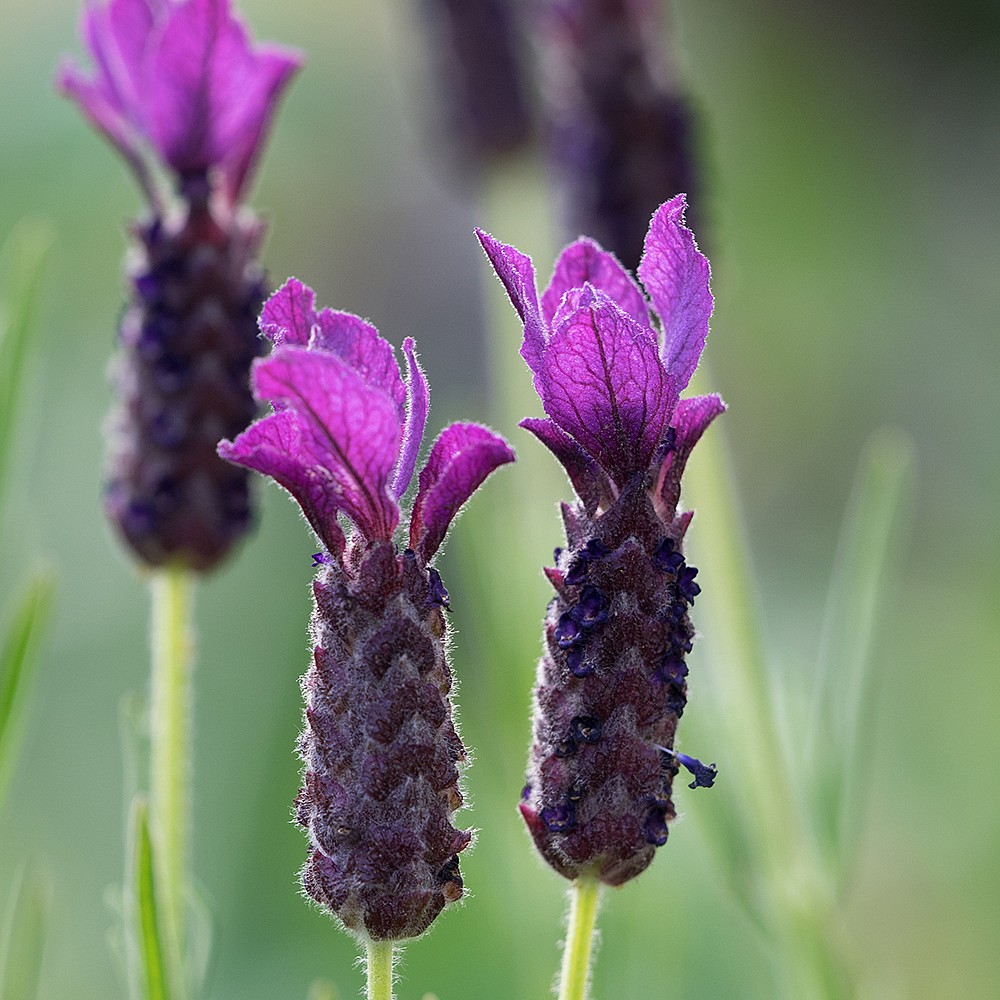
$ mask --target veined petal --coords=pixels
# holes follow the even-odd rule
[[[119,151],[131,164],[139,163],[137,137],[120,104],[103,86],[89,78],[72,62],[67,61],[60,68],[57,78],[57,86],[61,92],[76,102],[82,113]]]
[[[388,488],[401,446],[402,424],[395,402],[384,390],[369,383],[337,355],[286,345],[253,366],[256,396],[287,407],[295,413],[303,457],[326,471],[337,485],[337,507],[346,513],[368,539],[389,539],[399,519],[398,507]]]
[[[369,384],[381,388],[396,404],[401,423],[405,417],[406,394],[392,345],[382,338],[375,327],[356,315],[327,308],[316,314],[309,343],[310,349],[336,353]]]
[[[263,307],[259,322],[260,331],[276,345],[293,345],[308,346],[312,335],[312,329],[317,320],[315,308],[315,294],[311,288],[296,278],[290,277],[268,299]]]
[[[644,254],[638,270],[639,276],[662,322],[664,337],[661,353],[665,366],[675,380],[679,392],[687,385],[698,363],[706,341],[713,304],[713,297],[709,289],[710,273],[709,262],[698,250],[694,235],[682,222],[687,200],[684,195],[678,195],[658,208],[652,219],[645,243]]]
[[[268,415],[252,424],[232,441],[225,440],[218,442],[217,451],[222,458],[270,476],[294,497],[315,532],[329,551],[338,554],[343,550],[345,539],[337,520],[340,498],[339,486],[314,455],[310,454],[303,439],[299,417],[292,410],[287,409]]]
[[[147,106],[149,135],[165,160],[180,173],[195,172],[228,162],[235,154],[239,169],[246,167],[251,154],[246,147],[246,135],[259,135],[272,108],[277,82],[290,76],[290,69],[282,75],[270,54],[259,55],[251,45],[243,24],[232,12],[228,0],[189,0],[172,5],[149,65]]]
[[[429,562],[439,548],[453,519],[472,494],[495,468],[514,460],[514,452],[503,439],[485,427],[469,423],[456,423],[447,427],[434,442],[427,462],[419,475],[419,486],[411,517],[410,530],[410,546],[424,563]]]
[[[414,340],[408,337],[403,341],[403,351],[406,358],[408,371],[407,384],[407,395],[408,401],[402,448],[392,484],[392,493],[397,498],[401,497],[407,490],[411,482],[424,432],[429,408],[429,387],[425,376],[416,358]]]
[[[478,228],[476,234],[494,269],[524,325],[524,337],[521,349],[522,356],[532,370],[537,373],[547,338],[546,330],[539,306],[535,272],[531,259],[511,246],[501,243]]]
[[[530,432],[553,453],[563,466],[575,491],[589,513],[593,513],[603,501],[610,502],[613,493],[606,475],[599,465],[584,451],[582,447],[550,418],[524,418],[518,425]]]
[[[586,285],[578,294],[547,345],[537,381],[545,411],[593,457],[620,487],[634,474],[645,470],[662,436],[676,400],[676,390],[660,361],[652,332],[638,324],[605,295]]]
[[[674,431],[674,446],[666,455],[660,471],[657,493],[669,511],[674,511],[680,499],[681,479],[687,461],[695,445],[711,422],[726,409],[726,405],[717,393],[680,399],[670,424]]]
[[[564,249],[557,262],[549,285],[543,294],[541,304],[542,316],[547,326],[551,328],[558,308],[566,292],[588,283],[604,292],[635,321],[646,328],[650,326],[649,310],[643,293],[634,280],[613,254],[606,252],[591,239],[581,238]]]

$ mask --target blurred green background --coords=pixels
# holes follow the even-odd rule
[[[871,430],[889,423],[914,440],[918,472],[876,638],[876,684],[865,758],[871,789],[863,820],[860,864],[844,904],[853,949],[876,997],[1000,996],[1000,584],[1000,6],[984,0],[939,5],[682,0],[675,6],[679,68],[702,115],[710,247],[717,304],[708,351],[713,383],[732,407],[726,418],[772,658],[793,679],[812,670],[830,562],[858,456]],[[415,335],[433,389],[432,429],[458,416],[493,421],[525,459],[477,498],[455,532],[441,570],[453,596],[462,733],[475,754],[464,821],[481,832],[464,866],[470,897],[406,953],[399,996],[545,997],[557,967],[564,886],[534,858],[514,807],[523,777],[529,695],[546,592],[539,569],[561,537],[553,502],[569,491],[491,386],[497,358],[514,367],[519,333],[471,233],[478,224],[533,254],[546,275],[553,250],[543,195],[530,171],[477,191],[427,124],[435,115],[415,0],[367,4],[243,1],[254,35],[302,47],[309,62],[284,103],[252,200],[272,223],[265,256],[274,284],[293,272],[316,287],[321,302],[368,316],[392,342]],[[126,171],[51,84],[61,53],[79,53],[75,0],[0,0],[0,236],[26,215],[46,218],[55,230],[2,548],[2,588],[42,553],[58,565],[59,587],[20,765],[0,825],[0,911],[24,862],[50,870],[54,893],[41,996],[90,1000],[124,993],[105,939],[115,919],[104,898],[122,876],[126,777],[119,731],[120,700],[146,692],[148,594],[100,517],[101,424],[110,402],[104,373],[122,300],[123,226],[140,204]],[[289,818],[299,770],[293,751],[300,710],[297,680],[305,665],[311,542],[291,503],[267,486],[256,536],[198,591],[196,870],[216,927],[207,996],[305,998],[314,978],[330,978],[343,998],[362,989],[353,943],[295,893],[305,842]],[[699,794],[679,793],[683,817],[649,873],[605,901],[594,996],[771,997],[766,946],[729,899],[698,833]],[[693,747],[720,764],[719,796],[739,746]],[[688,715],[698,719],[699,670],[695,648]]]

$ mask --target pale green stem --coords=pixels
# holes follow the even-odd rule
[[[367,953],[367,1000],[392,1000],[393,994],[394,941],[390,940],[373,941],[369,939],[366,943]]]
[[[561,972],[559,1000],[585,1000],[588,986],[590,963],[601,884],[594,878],[580,877],[571,885],[569,919]]]
[[[151,825],[157,844],[164,930],[169,949],[178,967],[182,967],[186,941],[186,913],[190,879],[192,696],[193,642],[191,624],[193,605],[193,579],[189,570],[173,565],[156,571],[151,578],[152,606],[152,671],[150,717],[150,803]]]

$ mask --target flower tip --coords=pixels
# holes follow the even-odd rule
[[[694,779],[688,787],[693,789],[699,787],[713,787],[718,771],[716,764],[705,765],[700,760],[681,753],[675,753],[676,759],[693,775]]]

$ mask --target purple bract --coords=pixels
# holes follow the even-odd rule
[[[95,63],[95,73],[90,77],[73,64],[66,64],[60,72],[59,84],[97,128],[118,148],[144,181],[147,174],[148,147],[152,147],[164,163],[182,177],[198,177],[214,167],[223,175],[226,195],[235,202],[248,181],[276,104],[302,59],[294,52],[274,45],[252,45],[242,22],[233,13],[228,0],[111,0],[106,6],[86,5],[80,29]]]
[[[261,330],[276,345],[271,355],[254,363],[253,381],[257,398],[271,402],[274,412],[258,421],[232,441],[219,443],[221,457],[271,476],[295,498],[321,541],[337,557],[344,551],[345,537],[337,515],[346,514],[366,542],[390,541],[400,519],[399,501],[411,483],[428,411],[428,387],[409,337],[402,343],[409,373],[403,381],[390,344],[368,323],[354,315],[329,309],[315,311],[313,290],[292,277],[266,302],[261,318]],[[439,435],[421,472],[407,542],[425,565],[432,559],[458,510],[492,471],[515,457],[507,443],[487,429],[472,423],[454,423]]]

